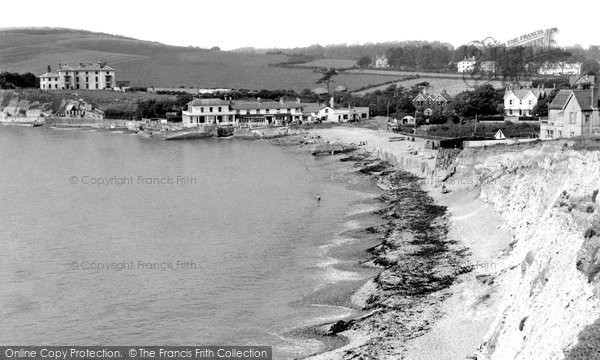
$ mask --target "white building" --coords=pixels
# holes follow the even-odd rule
[[[457,63],[457,71],[460,73],[466,73],[473,72],[476,64],[475,56],[469,59],[465,58]]]
[[[340,109],[335,109],[328,105],[323,105],[319,110],[318,114],[318,118],[324,121],[335,122],[347,122],[352,121],[365,120],[369,118],[369,107],[360,107]]]
[[[564,63],[566,62],[550,63],[547,62],[542,65],[538,71],[539,75],[549,75],[553,76],[568,75],[581,75],[581,63]]]
[[[535,115],[532,111],[539,99],[545,95],[545,88],[538,88],[530,89],[532,88],[516,89],[512,86],[505,91],[504,100],[504,114],[505,118],[515,118],[517,121],[521,116],[529,117]]]
[[[219,99],[196,99],[187,104],[188,107],[187,111],[182,111],[182,122],[184,127],[191,127],[209,124],[219,124],[223,125],[228,124],[236,124],[236,111],[232,109],[230,102]]]
[[[97,90],[112,89],[116,88],[115,70],[105,63],[93,62],[91,63],[80,63],[75,65],[61,64],[56,72],[52,72],[49,65],[48,70],[45,74],[40,76],[40,88],[44,90],[59,89],[82,89]]]
[[[236,121],[240,124],[253,124],[276,125],[281,125],[295,121],[299,121],[303,119],[302,106],[299,99],[297,101],[287,102],[282,99],[279,101],[262,101],[258,99],[255,101],[234,101],[232,107],[236,112]]]
[[[375,65],[376,68],[389,68],[388,60],[387,57],[383,56],[376,58]]]

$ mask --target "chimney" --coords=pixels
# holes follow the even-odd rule
[[[51,66],[49,65],[47,65],[47,72],[50,73],[51,71]]]
[[[334,96],[331,96],[330,101],[330,106],[333,110],[334,108]]]
[[[259,97],[257,97],[257,102],[261,103],[259,102],[261,102],[261,98]]]
[[[296,100],[297,103],[301,103],[301,101],[299,97],[297,97]]]

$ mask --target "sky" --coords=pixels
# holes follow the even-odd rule
[[[578,11],[566,13],[562,3],[515,0],[507,0],[494,2],[433,0],[408,1],[392,0],[366,1],[347,1],[305,0],[301,1],[245,0],[210,1],[196,0],[143,1],[111,0],[94,1],[80,0],[20,0],[3,3],[1,27],[61,27],[103,32],[173,45],[206,47],[219,46],[223,51],[243,47],[270,48],[300,47],[315,44],[361,44],[371,42],[422,40],[447,42],[457,46],[490,36],[501,42],[541,29],[556,27],[560,32],[553,37],[560,46],[579,44],[584,46],[600,44],[600,40],[594,33],[591,23],[580,19],[594,18],[584,14],[597,14],[600,10],[600,2],[570,0],[568,8]]]

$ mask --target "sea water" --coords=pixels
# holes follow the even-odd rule
[[[331,258],[322,249],[344,243],[339,233],[357,226],[345,216],[366,210],[361,202],[373,194],[345,186],[334,178],[335,165],[323,166],[312,156],[262,142],[227,139],[168,142],[109,132],[69,129],[1,127],[0,132],[0,325],[0,344],[11,345],[273,345],[276,358],[292,358],[318,350],[323,343],[285,335],[296,327],[351,314],[350,308],[297,302],[320,288],[339,281],[360,281],[362,274],[334,268],[339,261]]]

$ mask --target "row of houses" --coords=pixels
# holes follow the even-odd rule
[[[314,121],[345,122],[369,119],[369,107],[334,108],[333,97],[329,104],[309,103],[303,103],[298,99],[294,101],[262,101],[258,99],[254,101],[234,101],[211,98],[209,99],[196,99],[187,104],[187,110],[182,112],[182,122],[184,127],[192,127],[209,124],[224,125],[269,125],[278,126],[300,121]]]

